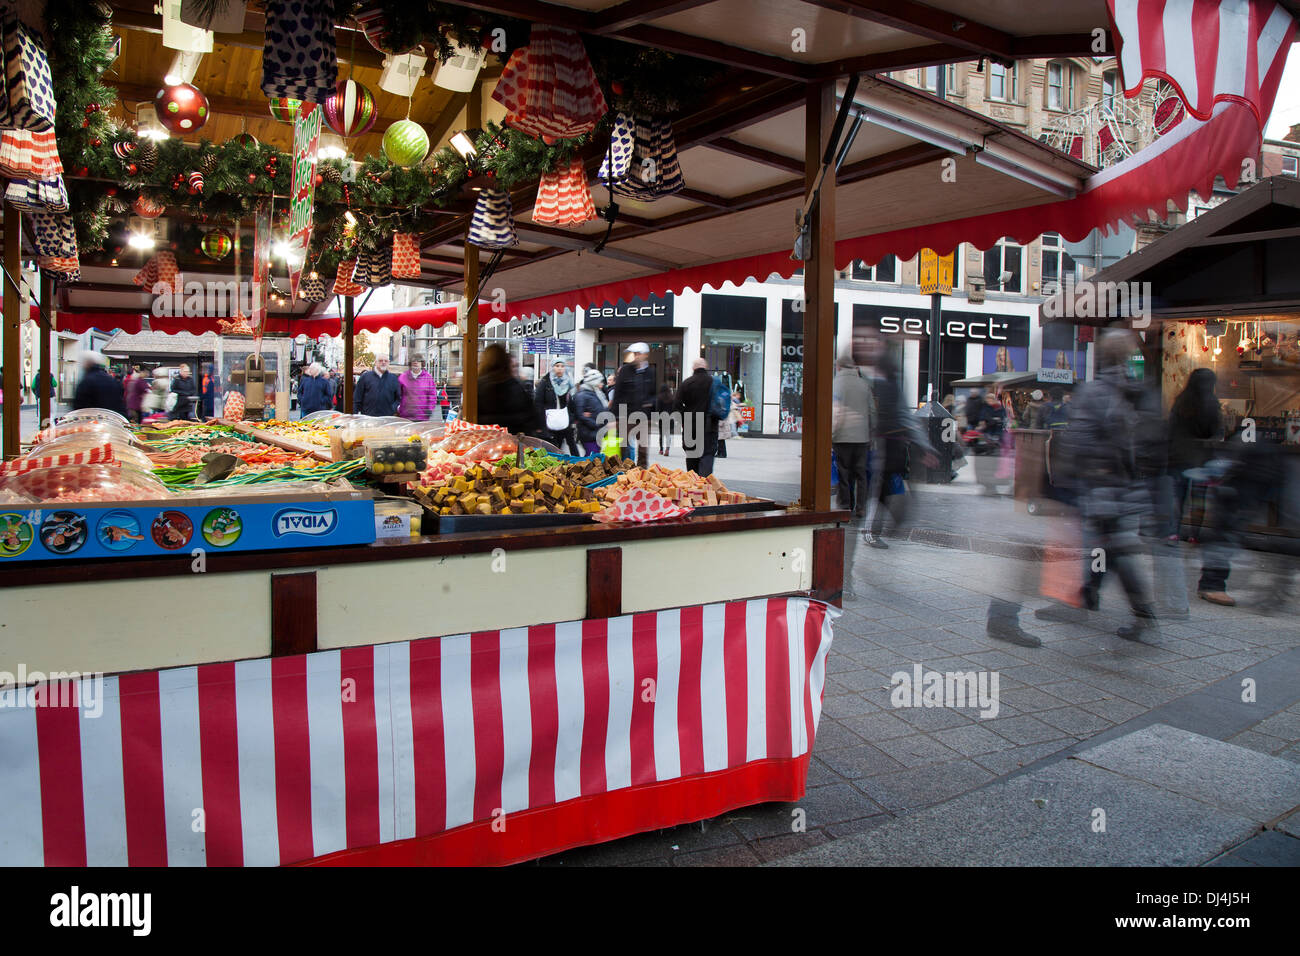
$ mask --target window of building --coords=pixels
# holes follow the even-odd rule
[[[1109,110],[1114,111],[1119,90],[1119,79],[1117,70],[1108,70],[1102,73],[1102,105]]]
[[[986,288],[987,292],[1002,292],[1012,294],[1023,294],[1023,248],[1013,241],[1004,238],[993,248],[985,252],[983,260]],[[1009,274],[1004,282],[1001,277],[1004,273]]]
[[[890,255],[886,255],[874,266],[867,265],[860,260],[855,260],[852,267],[851,278],[860,281],[895,283],[899,281],[897,257]]]
[[[1006,102],[1014,102],[1016,98],[1016,71],[1014,67],[1008,68],[999,64],[990,64],[988,68],[988,99]]]
[[[1292,155],[1288,156],[1283,156],[1282,163],[1282,171],[1284,175],[1295,176],[1300,175],[1300,157]]]
[[[1070,111],[1074,108],[1075,69],[1071,64],[1061,61],[1048,63],[1046,79],[1046,107],[1053,110]]]
[[[1065,249],[1063,237],[1056,233],[1045,233],[1041,239],[1042,263],[1042,295],[1052,295],[1066,277],[1075,275],[1075,261]]]
[[[938,75],[939,67],[935,66],[930,66],[920,70],[920,79],[922,88],[933,92],[937,90],[938,86]]]

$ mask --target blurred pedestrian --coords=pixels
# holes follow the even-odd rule
[[[654,405],[655,419],[659,445],[659,453],[662,457],[670,454],[674,424],[672,413],[676,406],[676,397],[672,386],[665,381],[657,393]]]
[[[654,370],[649,363],[649,345],[644,342],[637,342],[630,347],[615,379],[611,405],[618,419],[619,436],[622,443],[622,456],[630,460],[635,452],[636,463],[643,468],[648,467],[648,429],[656,392]]]
[[[607,411],[608,403],[603,392],[604,376],[598,369],[589,366],[585,368],[582,380],[578,387],[572,403],[575,421],[576,435],[585,455],[595,455],[599,450],[599,432],[603,422],[601,416]]]
[[[127,411],[122,386],[107,370],[107,359],[102,353],[95,351],[84,351],[79,358],[84,373],[75,390],[72,405],[73,410],[90,409],[101,409],[117,412],[125,417]]]
[[[195,405],[197,398],[197,389],[191,372],[191,368],[187,363],[183,363],[178,367],[178,372],[171,382],[168,401],[170,405],[169,411],[173,419],[190,420],[195,419]]]
[[[872,437],[875,406],[870,381],[863,374],[849,353],[838,358],[832,393],[832,448],[839,465],[838,504],[841,509],[849,511],[853,519],[865,519],[868,497],[867,460]]]
[[[1166,537],[1176,540],[1180,535],[1184,508],[1190,483],[1186,471],[1203,467],[1211,458],[1208,442],[1222,437],[1223,427],[1222,411],[1216,394],[1217,376],[1211,369],[1199,368],[1192,372],[1185,387],[1173,401],[1168,428],[1168,459],[1167,468],[1170,479],[1170,494],[1167,503],[1167,521],[1163,530]]]
[[[319,364],[313,362],[304,369],[301,378],[298,393],[301,416],[305,417],[314,413],[330,409],[333,397],[330,381]]]
[[[683,451],[686,457],[686,469],[704,477],[713,474],[719,434],[719,420],[711,408],[716,385],[714,377],[709,373],[707,360],[700,356],[692,361],[692,374],[683,381],[675,396],[674,408],[683,418]]]
[[[1156,616],[1150,591],[1137,562],[1141,547],[1139,533],[1142,517],[1152,512],[1151,496],[1143,474],[1141,436],[1150,431],[1150,411],[1146,404],[1145,384],[1136,372],[1135,356],[1140,355],[1141,341],[1128,330],[1108,330],[1099,337],[1097,357],[1099,371],[1095,380],[1083,384],[1071,406],[1066,436],[1073,478],[1077,485],[1079,506],[1084,520],[1085,552],[1089,555],[1088,576],[1083,589],[1083,606],[1096,610],[1105,573],[1113,570],[1119,577],[1134,617],[1132,622],[1117,629],[1119,637],[1132,641],[1151,640],[1156,635]]]
[[[199,385],[199,407],[201,416],[205,420],[214,417],[216,400],[218,389],[218,382],[212,363],[204,363],[202,371],[202,375]]]
[[[477,424],[498,426],[518,434],[531,434],[536,428],[537,418],[535,406],[529,399],[520,380],[512,370],[512,360],[505,348],[497,343],[485,347],[479,358],[477,387],[478,411]]]
[[[144,374],[139,366],[133,366],[124,388],[124,397],[128,418],[134,423],[139,424],[144,414],[145,401],[150,389],[150,379]]]

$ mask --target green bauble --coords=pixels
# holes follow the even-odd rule
[[[406,167],[415,166],[422,162],[428,153],[430,146],[429,137],[421,125],[411,120],[401,120],[392,124],[384,134],[382,145],[384,155],[395,165]]]
[[[203,253],[213,260],[220,260],[230,253],[233,246],[233,240],[229,233],[219,228],[208,232],[202,237],[201,246]]]

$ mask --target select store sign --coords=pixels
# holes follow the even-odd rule
[[[671,293],[663,296],[653,296],[646,298],[636,298],[626,302],[621,301],[613,304],[607,302],[600,305],[592,305],[586,308],[584,318],[584,327],[590,329],[617,328],[671,328],[674,323],[674,298]]]
[[[941,336],[948,339],[961,339],[973,344],[985,344],[1015,347],[1027,347],[1029,343],[1029,317],[1022,316],[976,312],[944,312],[941,317]],[[928,310],[866,305],[854,305],[854,324],[873,328],[886,336],[897,336],[913,338],[928,338],[930,334],[930,316]]]

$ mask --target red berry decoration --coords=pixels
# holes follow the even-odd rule
[[[126,166],[126,171],[128,175],[133,177],[138,174],[138,167],[136,163],[131,163]]]
[[[611,91],[616,95],[622,95],[624,92],[624,84],[620,81],[615,81],[611,83]]]
[[[184,135],[201,129],[207,121],[209,114],[209,107],[207,99],[199,89],[191,84],[179,84],[161,89],[154,99],[160,123],[170,132]]]
[[[94,137],[91,141],[91,146],[97,148],[102,146],[102,140],[98,137]]]
[[[247,178],[249,185],[255,185],[257,178],[257,173],[249,173]]]

